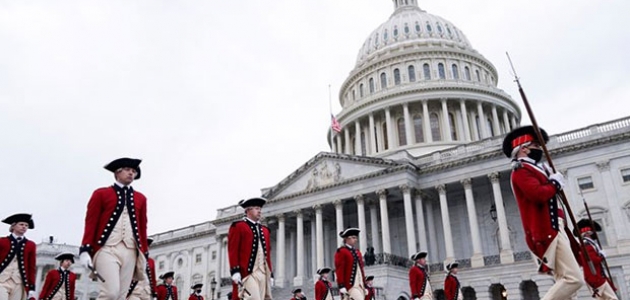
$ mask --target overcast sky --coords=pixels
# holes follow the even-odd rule
[[[326,139],[329,122],[328,85],[332,85],[333,111],[339,113],[338,88],[352,69],[359,49],[368,35],[394,12],[391,0],[356,0],[104,1],[57,1],[0,1],[0,198],[2,202],[0,218],[16,212],[33,212],[36,229],[26,234],[37,242],[52,234],[62,243],[80,244],[86,205],[93,189],[113,183],[113,175],[101,167],[115,158],[126,156],[142,158],[142,179],[133,184],[148,197],[149,233],[153,234],[214,219],[217,208],[228,206],[243,198],[260,195],[260,189],[277,183],[319,152],[328,150]],[[521,103],[505,57],[506,49],[511,54],[541,126],[554,134],[630,115],[630,28],[626,22],[630,1],[554,0],[494,0],[458,1],[419,0],[421,8],[455,23],[467,36],[474,48],[491,61],[499,72],[499,87]]]

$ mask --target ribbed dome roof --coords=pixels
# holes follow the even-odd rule
[[[356,64],[358,66],[364,63],[368,58],[388,49],[397,47],[404,43],[434,42],[436,43],[445,42],[461,48],[473,50],[470,43],[464,34],[450,22],[441,17],[430,14],[420,8],[415,4],[398,6],[388,20],[376,28],[368,37],[359,51]]]

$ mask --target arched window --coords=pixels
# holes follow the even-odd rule
[[[537,285],[534,281],[528,280],[520,282],[520,287],[522,298],[524,300],[539,300],[540,298],[538,289]]]
[[[426,80],[430,80],[431,78],[431,74],[430,67],[428,63],[425,63],[423,66],[424,79]]]
[[[408,68],[408,73],[409,81],[411,82],[415,82],[416,78],[415,73],[415,67],[413,65],[409,65]]]
[[[395,85],[399,85],[401,82],[400,72],[398,68],[394,69],[394,77]]]
[[[374,93],[374,80],[375,79],[371,78],[369,80],[369,90],[370,94]]]
[[[489,289],[491,299],[494,300],[503,300],[507,298],[508,297],[504,297],[503,294],[507,294],[505,287],[501,284],[492,284]]]
[[[471,80],[471,76],[469,67],[467,65],[465,68],[465,79],[469,81]]]
[[[418,143],[424,142],[423,122],[422,117],[419,115],[415,115],[413,118],[415,137],[415,142]]]
[[[459,77],[458,68],[456,64],[452,64],[452,67],[453,79],[458,80],[459,80]]]
[[[476,76],[477,81],[480,82],[481,82],[480,74],[479,70],[475,70]]]
[[[383,36],[384,41],[386,42],[388,39],[388,30],[386,29],[384,29]]]
[[[446,78],[445,73],[445,71],[444,64],[440,63],[438,65],[438,71],[439,77],[440,79],[444,79]]]
[[[364,95],[364,87],[362,82],[359,87],[359,96],[361,99]]]
[[[387,85],[387,77],[385,72],[384,72],[380,74],[381,88],[382,89],[386,89]]]
[[[366,136],[364,132],[361,132],[361,155],[364,156],[366,155]]]
[[[398,36],[398,31],[397,26],[394,26],[393,34],[395,38]]]
[[[408,35],[410,30],[409,31],[409,27],[407,23],[405,23],[404,26],[404,31],[406,35]]]
[[[428,21],[427,20],[426,26],[426,30],[427,28],[428,33],[432,33],[432,28]]]
[[[389,149],[388,140],[387,128],[387,124],[385,123],[383,123],[382,126],[383,144],[383,150],[385,150]]]
[[[404,118],[399,118],[397,121],[398,137],[399,145],[402,146],[407,145],[406,134],[406,130],[405,125]]]
[[[417,21],[415,24],[415,29],[417,33],[420,33],[421,29],[421,27]]]
[[[449,113],[449,123],[451,132],[450,132],[452,141],[456,141],[457,139],[457,129],[455,119],[453,114],[451,113]]]
[[[487,128],[488,132],[492,138],[492,136],[495,136],[494,129],[492,123],[492,121],[489,117],[487,120]]]
[[[435,113],[431,113],[430,115],[429,122],[430,120],[431,133],[433,141],[441,141],[442,139],[441,135],[439,119],[437,114]]]

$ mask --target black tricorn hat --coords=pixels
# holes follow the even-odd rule
[[[123,168],[130,168],[135,169],[137,173],[134,179],[140,179],[141,175],[141,170],[139,166],[141,162],[141,159],[125,158],[120,158],[111,162],[104,166],[104,168],[110,171],[115,173],[118,169]]]
[[[164,280],[168,278],[174,278],[174,272],[172,271],[165,273],[159,277],[160,279]]]
[[[302,289],[301,288],[297,288],[293,290],[292,293],[294,294],[301,293],[302,291]]]
[[[197,289],[201,289],[203,285],[202,283],[196,283],[198,284],[193,284],[195,285],[191,286],[191,289],[195,290]]]
[[[458,262],[450,262],[452,263],[447,264],[446,269],[450,271],[451,270],[454,268],[458,268],[459,264]]]
[[[503,152],[508,158],[512,158],[512,152],[514,148],[521,145],[526,142],[537,141],[538,139],[533,126],[529,125],[530,126],[523,126],[515,129],[508,133],[504,138],[502,148]],[[545,143],[549,142],[549,137],[545,130],[541,128],[539,128]]]
[[[66,259],[70,259],[72,263],[76,262],[74,260],[75,255],[72,253],[68,252],[64,252],[59,254],[55,257],[56,260],[61,261],[62,261]]]
[[[591,220],[589,219],[583,218],[577,222],[577,228],[575,228],[573,232],[575,236],[580,236],[580,232],[581,233],[586,231],[594,231],[598,232],[602,230],[602,228],[600,224],[592,220],[593,224],[592,226],[591,224]],[[594,230],[593,229],[595,226]]]
[[[416,260],[423,258],[425,258],[427,256],[427,252],[421,251],[422,252],[415,253],[415,254],[411,256],[411,259],[415,261]]]
[[[267,201],[265,198],[259,197],[256,197],[245,200],[246,199],[239,201],[238,205],[239,204],[242,208],[253,207],[263,207],[264,205]]]
[[[19,222],[24,222],[28,223],[29,229],[34,229],[34,223],[32,219],[32,215],[30,214],[22,213],[19,213],[12,215],[2,220],[2,222],[7,224],[12,225]]]
[[[370,281],[374,279],[374,276],[372,275],[368,276],[367,276],[365,280],[368,281]]]
[[[360,234],[360,229],[356,228],[348,228],[344,230],[340,232],[339,231],[339,236],[343,238],[345,238],[351,236],[358,236],[359,232]]]
[[[324,268],[321,268],[317,270],[317,274],[321,275],[322,274],[326,273],[330,273],[331,269],[332,268],[326,267],[322,267]]]

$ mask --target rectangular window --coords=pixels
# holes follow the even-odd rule
[[[625,168],[627,169],[622,169],[621,172],[622,179],[624,183],[626,182],[630,182],[630,168]]]
[[[591,176],[585,176],[587,177],[582,177],[577,179],[578,185],[581,191],[582,190],[587,190],[595,188]]]
[[[79,281],[81,280],[81,275],[83,274],[77,273],[76,276],[76,280]]]
[[[159,270],[165,269],[164,268],[164,261],[160,261],[159,264]]]
[[[212,255],[211,253],[212,257],[212,260],[215,260],[217,255],[217,252],[216,251],[212,251]]]
[[[202,259],[202,255],[200,254],[196,254],[195,257],[195,262],[198,263],[196,264],[201,263]]]

